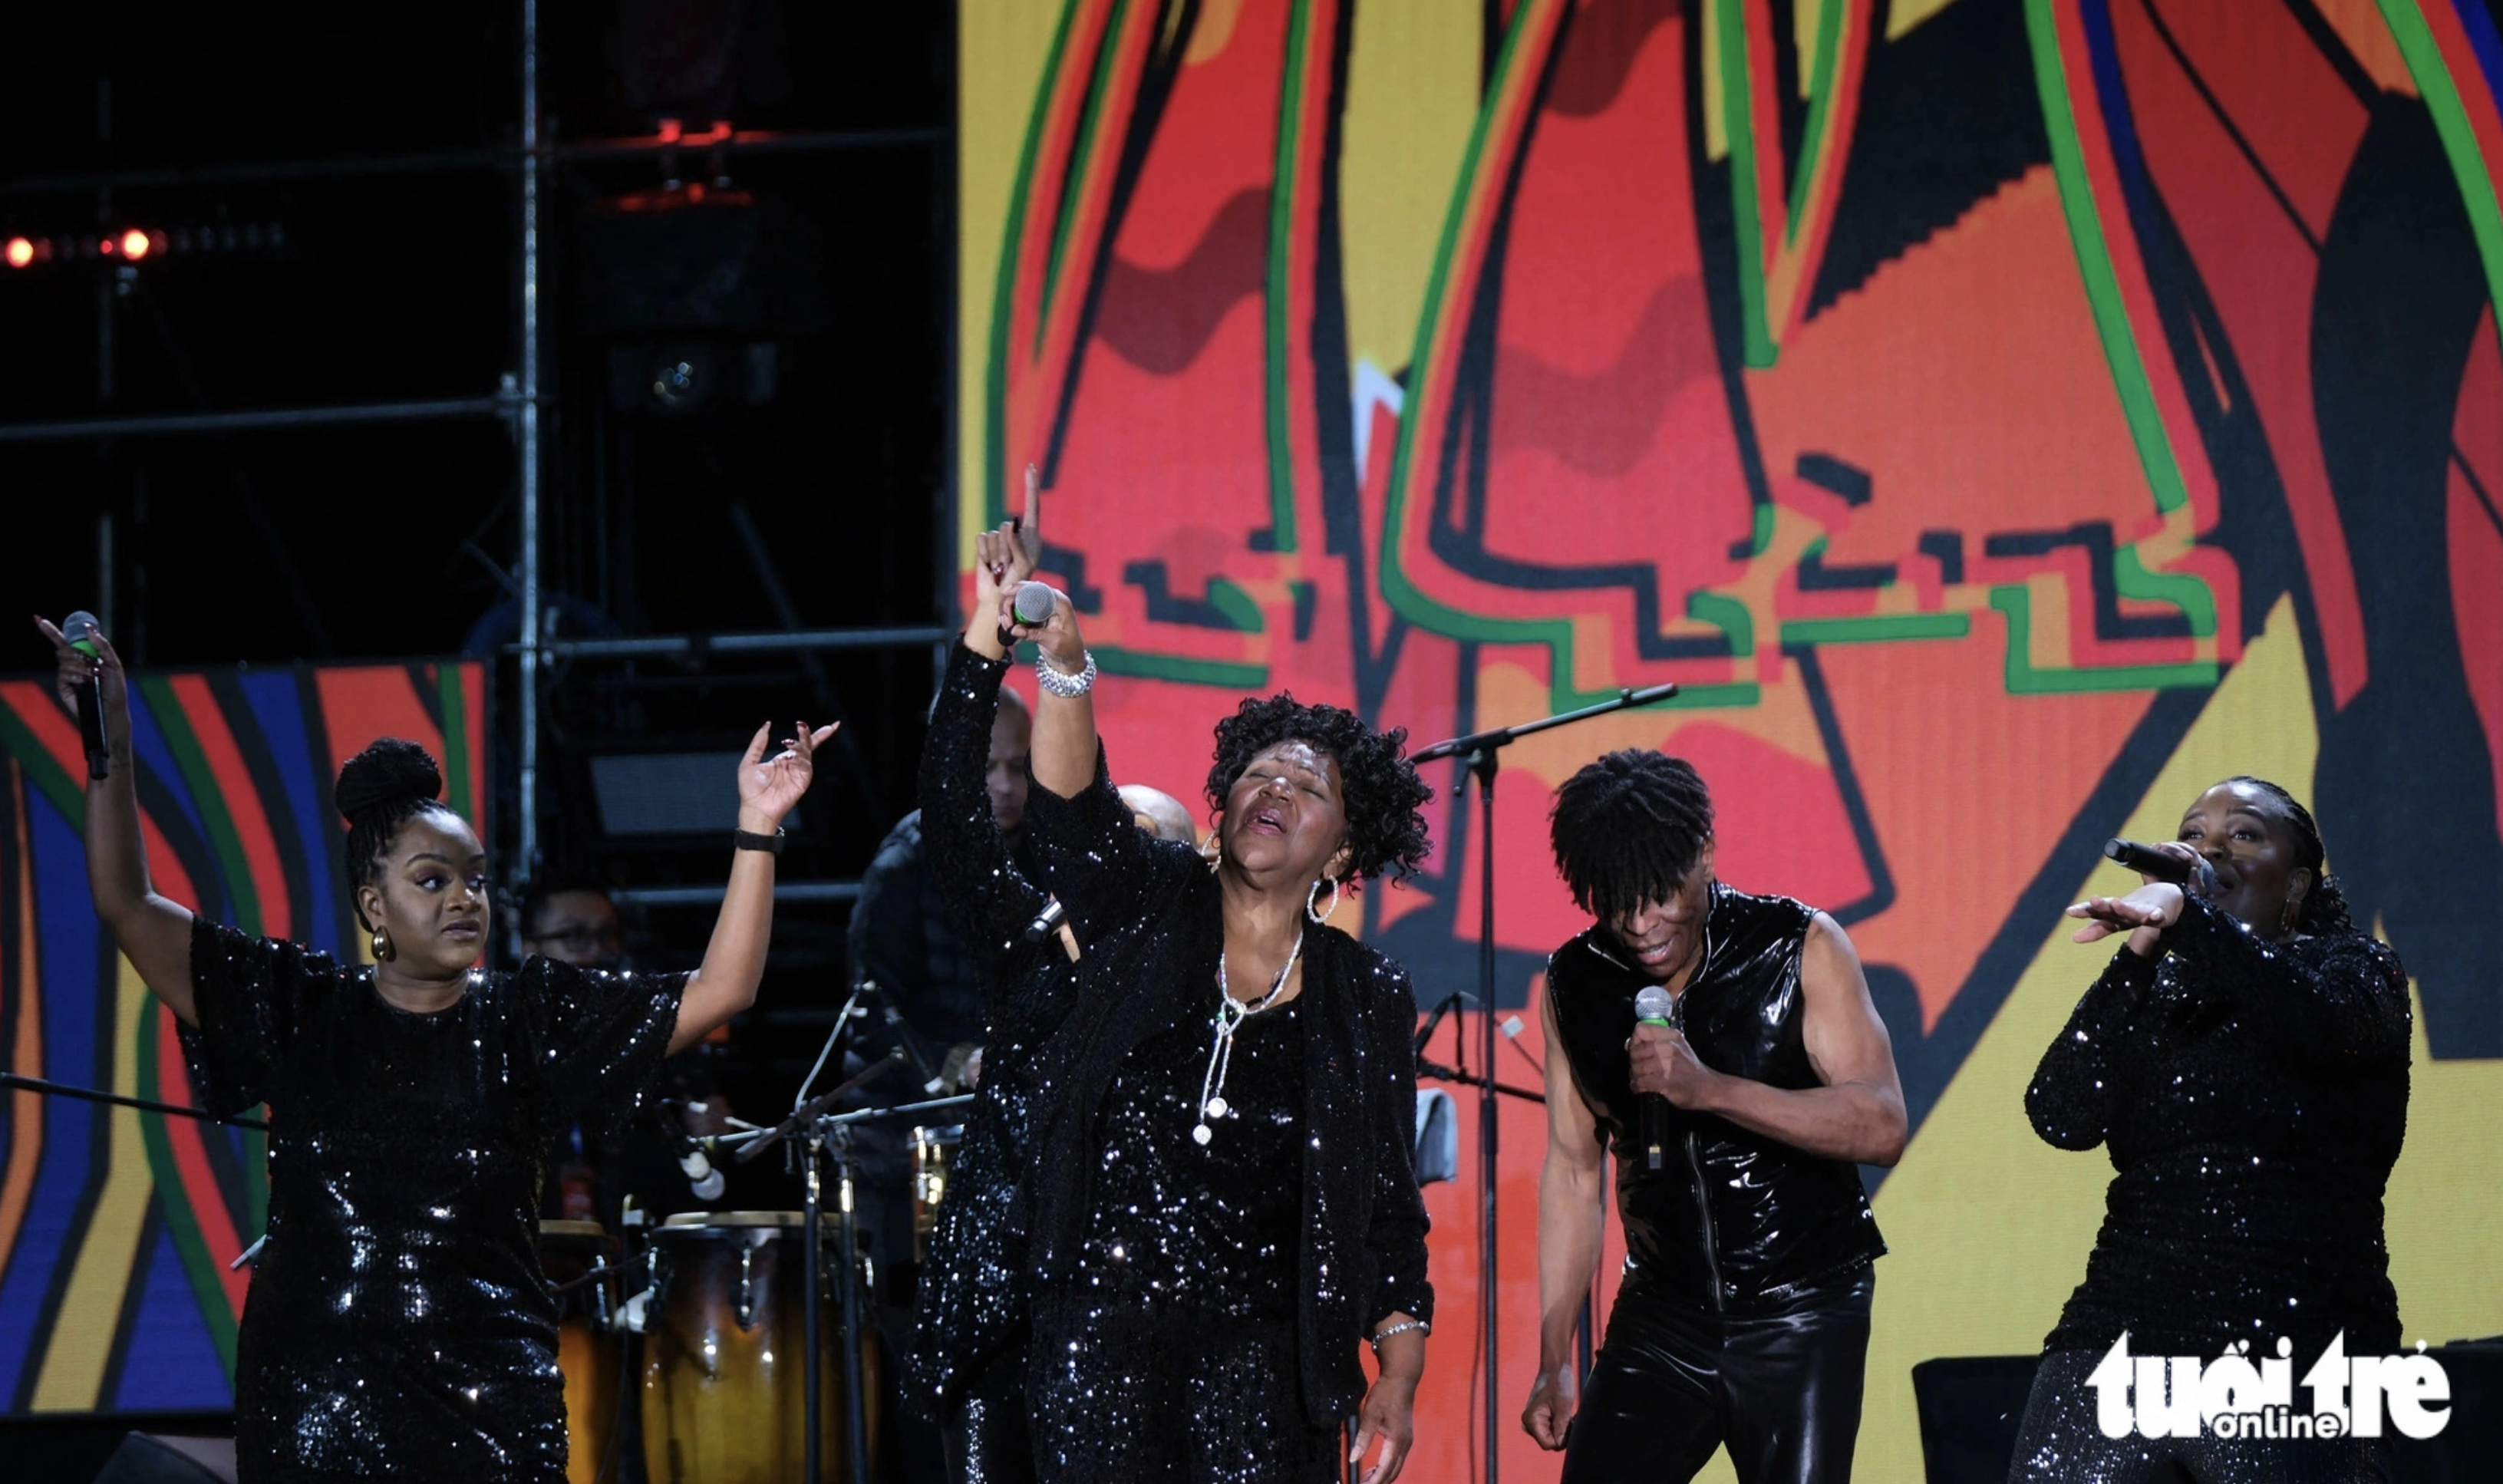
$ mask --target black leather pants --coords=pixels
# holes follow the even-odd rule
[[[1032,1484],[1035,1475],[1031,1439],[1027,1424],[1025,1387],[1026,1353],[1020,1344],[994,1358],[970,1383],[942,1429],[951,1484]]]
[[[1684,1484],[1726,1443],[1741,1484],[1840,1484],[1848,1479],[1860,1418],[1874,1270],[1864,1267],[1775,1305],[1722,1314],[1633,1292],[1620,1293],[1569,1434],[1561,1484]]]

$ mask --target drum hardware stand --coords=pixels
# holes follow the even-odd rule
[[[1484,1018],[1481,1041],[1485,1082],[1479,1085],[1481,1187],[1479,1277],[1481,1363],[1484,1377],[1483,1484],[1497,1484],[1501,1406],[1499,1398],[1496,1297],[1497,1243],[1496,1161],[1498,1150],[1497,1098],[1492,1075],[1497,1051],[1495,913],[1496,869],[1494,790],[1500,750],[1520,738],[1588,718],[1668,700],[1678,694],[1680,687],[1672,683],[1638,689],[1627,688],[1607,702],[1518,725],[1480,732],[1432,744],[1408,756],[1412,766],[1447,758],[1464,761],[1469,776],[1477,778],[1482,807],[1481,845],[1482,857],[1479,1005]]]

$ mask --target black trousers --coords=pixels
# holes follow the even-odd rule
[[[1863,1267],[1781,1303],[1722,1314],[1634,1291],[1621,1292],[1569,1433],[1561,1484],[1683,1484],[1701,1468],[1718,1446],[1727,1446],[1741,1484],[1840,1484],[1848,1479],[1860,1418],[1874,1270]]]

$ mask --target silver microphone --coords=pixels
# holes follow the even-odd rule
[[[1029,580],[1020,583],[1013,593],[1011,603],[1012,609],[1018,622],[1029,627],[1041,626],[1049,620],[1057,606],[1058,595],[1049,585],[1039,581]]]

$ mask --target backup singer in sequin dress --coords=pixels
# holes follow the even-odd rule
[[[666,1053],[688,1047],[753,1000],[770,934],[773,854],[738,850],[711,945],[692,976],[592,973],[533,956],[515,974],[475,970],[491,927],[485,857],[472,828],[440,803],[441,774],[416,744],[386,739],[346,764],[334,799],[346,818],[354,909],[378,962],[358,968],[297,944],[248,937],[154,892],[142,843],[124,676],[109,645],[91,662],[44,626],[58,648],[63,701],[93,673],[101,677],[111,776],[88,785],[85,825],[92,895],[120,950],[176,1017],[201,1106],[220,1115],[269,1105],[268,1238],[254,1274],[237,1346],[237,1461],[243,1484],[387,1477],[562,1484],[567,1463],[555,1307],[534,1253],[541,1156],[553,1131],[593,1106],[631,1099]],[[770,760],[762,728],[738,768],[739,828],[769,838],[808,786],[811,748],[832,732],[806,730]]]
[[[2378,1440],[2105,1438],[2087,1376],[2126,1330],[2131,1355],[2216,1358],[2243,1341],[2256,1363],[2289,1340],[2297,1378],[2340,1330],[2349,1355],[2392,1353],[2402,1338],[2383,1237],[2383,1191],[2405,1133],[2412,1013],[2398,956],[2350,922],[2310,814],[2280,786],[2245,777],[2215,785],[2191,805],[2168,852],[2211,866],[2212,896],[2153,880],[2124,898],[2096,898],[2069,910],[2087,920],[2078,941],[2129,935],[2042,1058],[2025,1102],[2037,1133],[2062,1150],[2107,1148],[2115,1172],[2088,1269],[2046,1340],[2010,1477],[2023,1484],[2133,1484],[2188,1475],[2199,1484],[2353,1484],[2387,1478],[2388,1457]]]
[[[1045,651],[1026,827],[1036,884],[1059,897],[1084,951],[1072,971],[1041,983],[1020,1027],[994,1025],[986,1076],[1006,1043],[1024,1045],[1029,1164],[1014,1200],[1022,1218],[976,1246],[1020,1274],[1027,1297],[1026,1401],[1038,1477],[1047,1481],[1316,1481],[1337,1478],[1347,1421],[1381,1484],[1395,1476],[1408,1445],[1431,1297],[1424,1271],[1424,1215],[1411,1167],[1414,1004],[1404,972],[1325,920],[1348,883],[1423,857],[1424,786],[1398,757],[1399,736],[1376,734],[1348,712],[1278,699],[1249,703],[1219,726],[1208,795],[1218,811],[1218,865],[1141,831],[1111,785],[1084,682],[1092,671],[1065,597],[1046,625],[1010,631]],[[1005,668],[1006,593],[1031,569],[1033,553],[1010,528],[980,535],[975,619],[953,657],[933,739],[970,730],[947,722],[951,707],[985,708]],[[925,797],[926,829],[977,821],[970,746],[944,799]],[[1377,1339],[1380,1377],[1368,1388],[1357,1356],[1366,1337]]]

